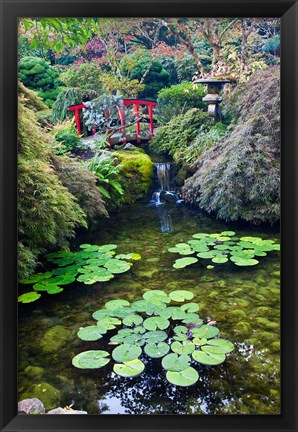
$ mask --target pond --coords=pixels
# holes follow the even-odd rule
[[[183,269],[174,269],[172,265],[178,256],[168,252],[168,248],[189,239],[196,232],[210,233],[233,229],[239,236],[254,235],[279,241],[278,229],[258,228],[222,222],[186,207],[182,204],[168,204],[156,206],[152,203],[142,203],[113,214],[109,219],[94,226],[87,232],[78,236],[71,246],[75,251],[81,243],[99,244],[118,243],[118,253],[140,253],[143,259],[134,262],[131,270],[107,282],[92,285],[74,284],[67,286],[62,293],[55,295],[44,295],[36,302],[19,306],[19,397],[37,397],[44,401],[48,408],[73,404],[74,409],[82,409],[91,414],[280,414],[280,299],[279,254],[275,251],[260,259],[260,264],[250,268],[238,267],[231,263],[219,265],[211,270],[206,269],[204,260]],[[91,314],[102,307],[106,301],[120,298],[132,301],[142,298],[144,290],[161,289],[168,292],[178,289],[190,290],[195,294],[194,301],[200,303],[200,316],[217,321],[221,336],[234,342],[235,350],[227,356],[226,362],[218,366],[195,365],[200,378],[195,385],[187,388],[175,387],[166,380],[165,373],[160,366],[160,359],[142,359],[146,364],[146,369],[140,376],[133,378],[123,378],[114,374],[112,368],[113,362],[98,370],[80,370],[72,366],[71,360],[76,354],[89,349],[101,349],[103,342],[84,342],[75,335],[80,327],[94,324]]]

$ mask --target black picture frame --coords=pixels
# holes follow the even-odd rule
[[[297,132],[298,118],[297,114],[298,40],[298,5],[296,1],[278,0],[190,0],[186,1],[164,0],[128,0],[90,1],[76,0],[30,1],[0,0],[1,10],[1,150],[1,265],[0,269],[1,285],[1,431],[48,431],[98,431],[102,432],[131,431],[161,432],[170,431],[219,431],[223,432],[234,431],[270,431],[288,432],[297,431],[297,310],[297,203],[298,179],[296,171],[297,164]],[[107,17],[142,16],[231,17],[235,16],[260,17],[281,17],[281,123],[282,145],[281,167],[282,191],[281,218],[281,306],[282,313],[281,358],[282,377],[281,382],[281,415],[263,415],[205,415],[129,415],[21,416],[17,414],[17,207],[17,17],[26,17],[54,16],[59,17],[98,16]]]

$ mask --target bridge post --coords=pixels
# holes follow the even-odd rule
[[[137,143],[140,143],[141,141],[141,136],[140,125],[140,121],[137,121],[136,126]],[[134,104],[134,113],[137,119],[139,116],[139,106],[136,102],[136,104]]]
[[[150,123],[150,139],[152,139],[154,135],[153,117],[153,108],[152,104],[148,104],[148,111]]]
[[[81,135],[81,128],[80,121],[79,108],[74,109],[75,119],[77,130],[78,135]]]

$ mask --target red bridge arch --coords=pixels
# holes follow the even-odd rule
[[[149,139],[152,139],[154,135],[153,112],[153,108],[157,106],[156,102],[146,100],[138,99],[123,99],[123,105],[128,106],[133,104],[135,117],[138,118],[139,114],[139,106],[148,106],[149,126],[150,131],[149,135]],[[86,107],[84,103],[76,105],[73,105],[68,108],[69,111],[73,111],[74,113],[77,131],[78,134],[81,135],[80,110]],[[123,143],[126,144],[126,123],[125,114],[123,109],[119,108],[119,117],[121,124],[120,130],[123,136]],[[140,143],[141,141],[141,132],[140,121],[136,121],[136,132],[137,142]],[[95,128],[92,131],[93,136],[96,132]],[[110,132],[108,129],[107,134]]]

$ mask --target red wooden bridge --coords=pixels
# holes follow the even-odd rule
[[[137,120],[140,116],[140,106],[147,106],[148,111],[149,127],[149,135],[148,140],[152,139],[154,135],[154,131],[153,110],[157,105],[157,103],[152,101],[135,99],[123,99],[123,105],[128,106],[133,105],[134,110],[134,114]],[[127,142],[126,131],[126,122],[124,110],[121,108],[118,109],[120,123],[120,127],[119,142],[121,141],[125,144]],[[84,103],[76,105],[73,105],[68,108],[69,111],[73,111],[74,113],[77,131],[80,136],[81,134],[80,109],[87,108]],[[137,143],[141,143],[141,117],[139,121],[138,119],[135,124],[136,132],[136,137]],[[92,131],[92,135],[95,135],[97,129],[93,128]],[[111,134],[111,130],[107,130],[107,135]],[[110,145],[112,143],[110,135],[109,141]]]

